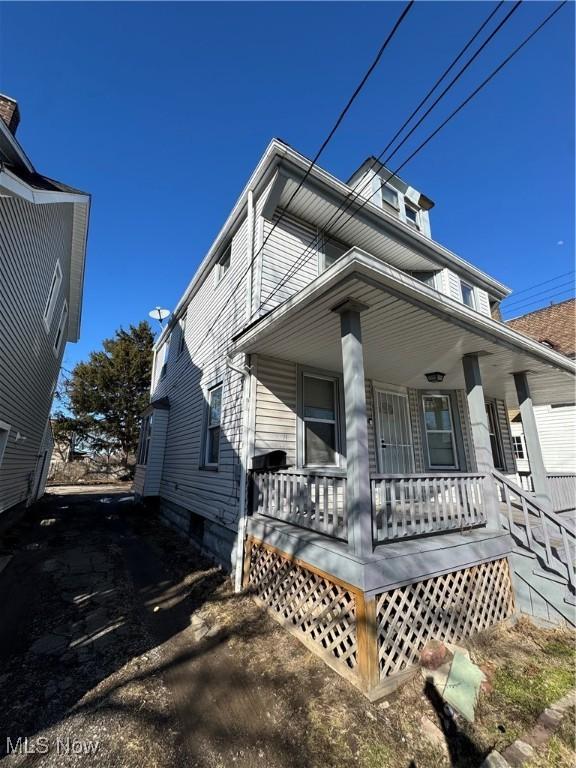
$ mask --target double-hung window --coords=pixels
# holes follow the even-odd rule
[[[339,462],[340,449],[339,442],[338,396],[338,379],[308,373],[304,373],[302,379],[303,462],[305,466],[337,466]]]
[[[178,349],[178,355],[182,354],[184,350],[185,346],[185,339],[187,320],[187,312],[185,312],[180,321],[180,333]]]
[[[456,469],[458,465],[454,427],[450,398],[448,394],[427,394],[422,397],[425,430],[428,455],[428,464],[431,469]]]
[[[461,285],[462,299],[464,304],[472,309],[476,309],[474,290],[472,286],[468,284],[461,280]]]
[[[137,463],[140,465],[147,465],[152,428],[152,421],[153,417],[151,413],[143,419],[140,436],[140,440],[138,452]]]
[[[229,270],[231,265],[232,248],[232,244],[230,242],[222,253],[217,263],[216,267],[215,280],[216,284],[218,284]]]
[[[10,432],[10,425],[5,422],[0,421],[0,464],[1,466],[4,454],[7,444]]]
[[[60,262],[57,260],[55,267],[48,294],[43,316],[43,320],[47,331],[50,331],[51,324],[62,281],[62,272]]]
[[[388,204],[397,209],[398,209],[398,193],[391,187],[387,184],[383,182],[381,186],[381,190],[382,198],[383,202]]]
[[[322,237],[321,272],[329,267],[349,250],[349,246],[340,241],[325,234]]]
[[[59,353],[65,333],[68,316],[68,306],[66,301],[64,301],[61,312],[55,337],[54,342],[53,348],[56,355]]]
[[[523,440],[522,436],[516,435],[512,437],[514,455],[517,460],[521,460],[525,459],[525,454]]]
[[[405,200],[405,208],[406,222],[418,229],[419,228],[418,215],[418,211],[413,207]]]
[[[223,386],[221,384],[208,391],[208,408],[206,426],[205,446],[204,453],[204,464],[209,467],[216,467],[219,462],[219,454],[221,427],[222,393]]]

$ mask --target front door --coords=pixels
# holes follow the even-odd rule
[[[414,472],[414,460],[411,429],[408,405],[408,399],[406,395],[386,391],[376,390],[377,443],[379,455],[379,471],[385,474],[409,474]]]

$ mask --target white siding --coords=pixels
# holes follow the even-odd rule
[[[296,465],[297,401],[297,365],[291,362],[268,357],[258,357],[256,397],[255,444],[255,456],[274,450],[286,450],[288,464]]]
[[[297,261],[302,258],[302,262],[294,274],[270,300],[265,302],[261,311],[264,312],[269,310],[308,285],[318,274],[318,250],[316,240],[318,229],[287,213],[273,231],[263,250],[262,258],[261,303],[266,299]],[[279,210],[274,216],[272,222],[264,219],[263,230],[264,241],[268,236],[273,226],[279,219]],[[304,258],[303,253],[309,246],[312,246]]]
[[[491,316],[490,304],[488,295],[486,291],[480,288],[476,287],[474,290],[476,299],[476,305],[479,312],[487,316]]]
[[[167,395],[170,405],[159,492],[160,497],[190,511],[232,528],[237,525],[242,417],[242,376],[226,365],[226,352],[233,336],[247,320],[247,280],[239,280],[247,268],[247,227],[245,219],[233,237],[231,266],[218,285],[210,274],[188,304],[184,350],[179,354],[179,329],[174,330],[174,343],[170,344],[166,375],[154,388],[153,400]],[[219,466],[217,472],[203,468],[203,434],[208,390],[221,382],[223,387]],[[147,477],[142,486],[147,494],[149,488],[156,488],[156,479],[149,485]],[[150,469],[156,478],[161,460],[158,456],[158,465]],[[143,482],[138,472],[137,486]]]
[[[156,408],[153,412],[152,424],[145,476],[145,480],[142,492],[142,496],[156,496],[159,494],[164,460],[166,439],[169,417],[169,410]]]
[[[548,406],[536,406],[534,410],[545,467],[548,472],[576,472],[576,406],[570,405],[554,408]]]
[[[34,490],[37,462],[51,405],[53,393],[65,344],[61,345],[58,356],[53,349],[58,320],[65,299],[69,301],[70,255],[72,232],[72,206],[67,204],[51,204],[35,205],[18,198],[0,197],[0,204],[0,368],[0,420],[12,425],[0,471],[0,512],[29,499]],[[44,326],[43,315],[57,259],[62,267],[62,286],[55,306],[49,334]]]

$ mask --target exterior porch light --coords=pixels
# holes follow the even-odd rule
[[[441,372],[429,372],[425,374],[427,381],[433,383],[441,383],[445,377],[445,373]]]

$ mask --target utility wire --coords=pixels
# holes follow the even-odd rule
[[[323,152],[370,76],[380,61],[384,52],[392,40],[404,20],[414,5],[415,0],[409,0],[389,33],[379,49],[375,58],[358,85],[343,110],[342,110],[328,136],[323,142],[293,194],[288,201],[280,216],[273,225],[257,251],[253,254],[246,268],[242,273],[234,288],[234,293],[249,273],[257,257],[261,253],[272,234],[287,212],[289,206],[302,187]],[[219,318],[218,316],[209,327],[206,333],[193,353],[192,358],[197,354],[217,324]]]
[[[383,161],[383,166],[388,163],[444,97],[458,81],[494,37],[508,21],[520,6],[523,0],[518,0],[515,4],[470,58],[452,79],[439,95],[397,146]],[[392,139],[372,162],[368,170],[372,169],[379,163],[396,139],[434,91],[439,84],[471,45],[499,9],[503,3],[499,3],[491,12],[487,18],[444,73],[436,82]],[[324,232],[333,224],[337,222],[352,206],[371,182],[370,178],[358,189],[350,192],[332,215],[324,228]],[[300,268],[301,262],[309,251],[317,246],[323,234],[319,233],[298,258],[283,279],[289,280],[296,271]],[[279,284],[260,304],[256,312],[269,301],[282,284]],[[387,180],[388,181],[396,174],[392,174]]]
[[[547,284],[554,282],[559,279],[575,273],[575,270],[572,270],[545,281],[534,284],[533,285],[519,291],[514,291],[512,295],[502,300],[502,303],[511,299],[515,299],[515,297],[526,292],[530,292],[535,289]]]
[[[501,63],[491,73],[488,77],[484,79],[476,89],[454,110],[450,114],[407,158],[404,162],[393,171],[382,183],[385,183],[395,176],[472,100],[509,62],[552,18],[562,7],[566,4],[567,0],[563,0]],[[355,216],[368,203],[378,190],[376,190],[368,197],[364,198],[362,202],[354,212]],[[282,286],[285,282],[286,277],[263,301],[259,308],[265,304]],[[334,236],[342,229],[343,223],[338,229],[334,230],[327,234]]]
[[[534,304],[543,304],[543,306],[548,306],[544,303],[550,300],[550,304],[557,303],[552,300],[562,298],[562,300],[566,300],[573,298],[574,288],[561,290],[561,292],[544,298],[536,299],[533,301],[529,300],[525,303],[516,307],[510,308],[504,308],[503,312],[515,312],[525,310],[525,308]]]
[[[574,289],[574,281],[568,281],[561,284],[553,286],[538,292],[530,296],[525,296],[518,300],[507,304],[506,307],[507,309],[517,305],[517,304],[521,304],[536,298],[536,299],[540,296],[544,296],[552,292],[556,292],[562,289],[570,288]]]

